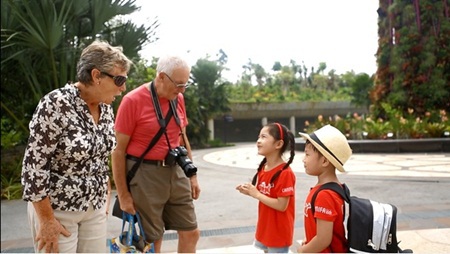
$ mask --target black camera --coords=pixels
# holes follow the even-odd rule
[[[175,165],[176,162],[182,169],[187,177],[190,177],[196,174],[197,170],[197,168],[189,158],[188,156],[188,152],[186,148],[182,146],[179,146],[169,151],[167,155],[165,160],[166,164],[171,165]]]

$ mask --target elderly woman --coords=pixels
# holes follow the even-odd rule
[[[106,252],[106,223],[110,190],[108,158],[116,144],[114,132],[114,116],[111,103],[126,90],[126,81],[131,62],[123,53],[121,47],[113,47],[105,42],[95,41],[83,50],[77,66],[77,82],[52,91],[41,99],[29,124],[30,135],[23,162],[22,175],[23,199],[28,202],[28,215],[31,228],[35,251],[56,252]]]

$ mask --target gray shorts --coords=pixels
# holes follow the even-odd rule
[[[268,247],[263,244],[255,239],[254,242],[254,246],[258,249],[262,250],[266,253],[289,253],[289,246],[283,247]]]
[[[190,179],[185,176],[183,171],[178,165],[174,166],[159,166],[142,163],[130,183],[131,192],[136,208],[140,215],[147,240],[152,242],[162,238],[165,230],[171,230],[190,231],[197,229],[197,221],[191,191]],[[129,171],[136,161],[127,159],[127,169]]]

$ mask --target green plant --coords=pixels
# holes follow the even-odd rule
[[[21,177],[22,158],[22,152],[15,149],[11,149],[7,152],[2,149],[1,173],[1,198],[10,200],[13,199],[17,199],[21,198],[22,192],[22,186],[20,181]]]
[[[392,129],[392,128],[389,122],[384,121],[380,118],[375,121],[374,122],[371,118],[367,118],[364,125],[363,129],[364,131],[363,136],[364,136],[368,139],[387,139],[388,137],[388,133],[390,133]]]
[[[444,132],[450,130],[450,127],[447,125],[443,123],[428,123],[425,125],[425,129],[429,137],[433,138],[442,137]]]
[[[221,141],[223,140],[219,139],[215,139],[213,140],[209,140],[208,142],[208,146],[212,148],[222,147],[233,146],[233,144],[225,143]]]
[[[20,199],[22,194],[22,186],[20,182],[20,175],[18,176],[13,176],[13,178],[9,178],[3,175],[1,175],[1,182],[2,186],[1,191],[1,198],[11,200],[16,199]]]
[[[317,121],[313,123],[305,122],[305,132],[311,132],[327,124],[333,125],[348,137],[348,139],[410,139],[429,138],[448,137],[450,132],[450,123],[445,110],[435,110],[430,112],[426,112],[424,116],[416,116],[413,109],[409,109],[405,114],[399,108],[394,108],[387,104],[381,105],[386,113],[384,118],[377,118],[373,115],[361,116],[356,113],[344,117],[336,116],[327,118],[321,115],[317,116]]]
[[[9,119],[5,117],[1,117],[1,146],[2,150],[10,148],[20,144],[20,142],[24,140],[24,136],[29,133],[24,133],[22,130],[17,128],[13,122]]]

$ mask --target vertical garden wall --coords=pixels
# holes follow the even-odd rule
[[[412,110],[417,117],[423,116],[430,110],[442,109],[448,111],[450,107],[450,10],[449,0],[381,0],[378,11],[379,17],[378,24],[379,44],[377,55],[377,61],[378,67],[375,79],[375,88],[371,93],[372,109],[380,118],[386,113],[381,105],[388,102],[393,108],[399,108],[406,112]]]

